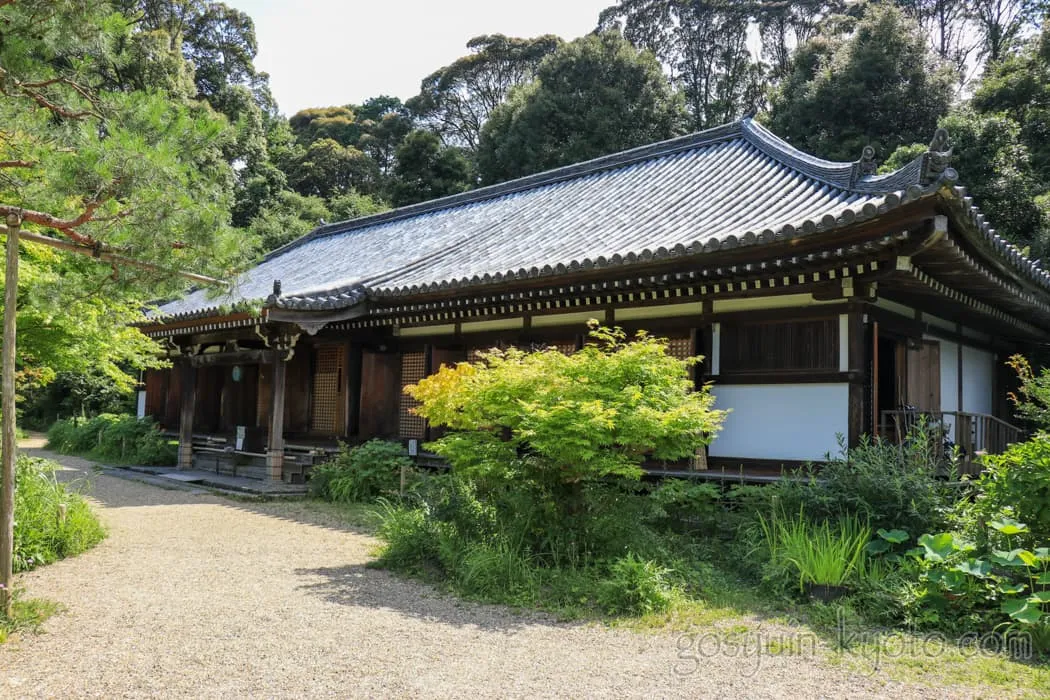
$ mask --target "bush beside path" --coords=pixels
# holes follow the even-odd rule
[[[86,478],[110,537],[88,553],[19,576],[28,596],[52,599],[66,608],[44,625],[44,632],[0,646],[0,697],[174,697],[542,696],[837,697],[970,697],[979,690],[926,687],[828,661],[823,655],[765,652],[742,659],[739,645],[692,661],[680,658],[681,635],[668,632],[644,633],[591,625],[560,623],[543,615],[460,601],[420,584],[367,567],[379,542],[329,509],[306,503],[244,503],[201,492],[165,489],[92,472],[90,461],[47,453],[38,439],[27,443],[30,453],[55,459],[66,467],[60,479]],[[775,636],[784,634],[769,623],[741,618],[715,636],[752,631]]]

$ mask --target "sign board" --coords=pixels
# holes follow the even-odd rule
[[[243,451],[244,443],[246,435],[246,426],[237,426],[236,431],[236,440],[235,449],[238,451]]]
[[[418,456],[418,439],[409,439],[407,447],[409,457],[414,457]]]

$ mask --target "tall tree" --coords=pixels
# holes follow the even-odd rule
[[[938,118],[946,113],[953,99],[956,78],[953,69],[934,59],[917,24],[892,5],[870,5],[846,37],[816,37],[798,50],[792,60],[792,70],[772,96],[769,121],[773,130],[801,149],[833,160],[855,160],[865,146],[871,144],[883,155],[893,152],[898,146],[927,141],[935,130]]]
[[[366,100],[360,105],[352,107],[361,126],[361,135],[356,146],[372,158],[382,175],[389,175],[394,165],[396,151],[414,127],[414,118],[409,109],[396,97],[383,95]]]
[[[971,102],[974,110],[982,114],[1002,113],[1008,116],[1019,126],[1021,139],[1031,155],[1033,167],[1046,190],[1050,190],[1050,17],[1045,22],[1041,33],[1031,39],[1017,52],[989,66],[975,90]]]
[[[989,62],[995,62],[1005,57],[1024,37],[1026,32],[1034,26],[1040,17],[1048,8],[1044,0],[968,0],[970,13],[978,32],[980,40],[979,51],[982,58]]]
[[[386,209],[385,205],[373,198],[352,191],[335,197],[328,201],[316,196],[304,196],[292,191],[282,191],[274,197],[251,223],[248,229],[252,240],[257,242],[259,252],[266,253],[282,246],[306,234],[323,223],[346,220],[379,212]]]
[[[472,183],[470,162],[457,147],[444,146],[436,134],[425,130],[415,130],[409,134],[398,148],[391,186],[390,199],[395,206],[403,206],[461,192],[469,189]]]
[[[115,5],[128,17],[135,21],[138,32],[150,32],[166,37],[169,43],[169,50],[180,51],[192,66],[197,94],[222,113],[227,91],[230,87],[240,85],[251,89],[260,107],[272,112],[275,107],[268,85],[268,76],[255,68],[254,61],[258,48],[253,21],[247,14],[224,3],[205,0],[116,0]]]
[[[380,188],[380,179],[378,169],[374,161],[354,146],[343,146],[332,138],[323,138],[309,144],[296,161],[293,171],[289,173],[289,183],[298,193],[329,198],[355,190],[367,193],[376,193]]]
[[[763,55],[770,64],[772,78],[778,80],[788,73],[792,55],[796,47],[806,43],[814,36],[822,19],[835,12],[841,11],[844,7],[842,0],[800,0],[796,1],[774,0],[759,0],[753,4],[754,19],[758,25]]]
[[[672,82],[684,91],[694,130],[727,122],[758,109],[764,94],[762,68],[753,60],[747,42],[752,4],[727,0],[621,0],[617,4],[603,11],[599,19],[599,29],[621,29],[625,38],[636,46],[651,51],[669,72]]]
[[[965,78],[970,71],[979,44],[975,29],[972,24],[971,0],[898,0],[898,3],[906,13],[917,21],[924,34],[928,37],[932,48],[940,59],[955,66],[961,77]]]
[[[529,39],[513,38],[495,34],[475,37],[468,42],[469,54],[423,79],[420,94],[408,101],[407,106],[450,145],[461,146],[474,150],[478,147],[482,128],[492,111],[504,102],[512,88],[531,81],[541,60],[561,45],[561,40],[552,34]]]
[[[508,102],[496,109],[483,129],[478,154],[479,169],[483,182],[491,183],[591,158],[670,137],[681,132],[686,117],[680,96],[673,91],[652,54],[638,50],[616,32],[608,31],[581,38],[560,48],[540,65],[535,82],[517,90]]]
[[[181,102],[160,91],[114,91],[101,86],[102,64],[113,63],[112,49],[132,28],[105,3],[38,0],[4,0],[0,5],[0,214],[7,218],[8,249],[5,297],[4,395],[4,491],[0,510],[9,515],[9,496],[13,474],[13,358],[26,374],[54,371],[70,350],[55,340],[66,339],[84,358],[81,365],[95,361],[104,371],[120,358],[143,365],[156,361],[153,346],[126,325],[141,314],[140,298],[181,289],[171,270],[186,268],[227,274],[237,248],[228,224],[232,177],[220,154],[226,125],[207,106]],[[70,259],[27,243],[20,256],[14,235],[19,228],[45,240],[57,234],[59,245],[90,251],[99,259],[132,258],[145,262],[137,267],[109,269],[89,259]],[[10,589],[10,521],[5,521],[0,536],[1,603]],[[24,329],[18,357],[14,357],[14,321]],[[14,274],[23,255],[27,261],[23,275]]]

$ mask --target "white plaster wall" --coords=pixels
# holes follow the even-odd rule
[[[993,402],[995,359],[992,353],[963,345],[963,405],[962,410],[969,412],[991,414],[993,410]]]
[[[848,429],[848,383],[831,383],[826,384],[716,385],[711,389],[716,398],[716,408],[733,410],[726,418],[721,432],[710,446],[709,455],[713,457],[800,460],[820,460],[829,452],[838,452],[837,434],[847,435]]]

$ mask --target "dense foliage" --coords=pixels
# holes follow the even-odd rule
[[[140,419],[133,416],[102,413],[90,419],[74,418],[59,420],[48,430],[48,447],[61,453],[89,456],[96,459],[125,464],[170,466],[175,464],[177,456],[177,443],[163,435],[150,418]]]
[[[672,90],[654,57],[637,49],[615,32],[605,32],[579,39],[558,49],[540,64],[534,82],[512,93],[508,101],[495,109],[482,130],[478,150],[478,166],[483,183],[493,183],[576,162],[668,138],[682,132],[685,115],[681,97]]]
[[[99,543],[105,536],[105,531],[85,499],[67,485],[58,481],[54,475],[59,465],[45,460],[21,456],[16,465],[15,523],[14,534],[14,572],[24,571],[81,553]]]
[[[372,501],[381,496],[396,496],[400,488],[402,472],[410,469],[413,465],[400,444],[377,440],[373,440],[358,446],[341,445],[339,453],[330,461],[313,468],[310,474],[309,487],[311,495],[333,502],[361,502]]]
[[[28,389],[45,385],[62,372],[103,376],[126,393],[133,385],[134,370],[159,364],[155,346],[128,324],[141,320],[145,298],[173,293],[183,286],[169,271],[179,268],[225,276],[242,257],[229,225],[234,171],[223,158],[230,135],[226,121],[207,104],[187,97],[179,61],[173,67],[158,55],[156,69],[172,68],[171,81],[131,78],[144,72],[142,46],[134,40],[140,29],[108,3],[18,0],[0,5],[0,214],[18,213],[26,231],[58,237],[96,253],[112,250],[153,265],[149,270],[132,266],[112,267],[30,243],[22,246],[19,284],[18,341],[19,388]]]
[[[799,49],[792,59],[788,72],[771,99],[769,123],[772,130],[804,151],[837,161],[856,161],[867,144],[885,156],[901,146],[931,138],[939,117],[947,112],[952,100],[955,80],[951,68],[937,63],[915,23],[890,4],[872,8],[854,26],[844,25],[842,35],[822,35]]]
[[[952,489],[946,482],[951,465],[945,464],[943,448],[923,426],[914,428],[907,441],[900,445],[884,440],[873,440],[865,436],[855,448],[842,450],[812,471],[804,470],[776,488],[778,499],[787,513],[797,513],[801,508],[813,519],[832,519],[851,513],[865,519],[874,529],[902,527],[912,532],[927,532],[943,527],[948,519],[946,504],[951,503]]]

